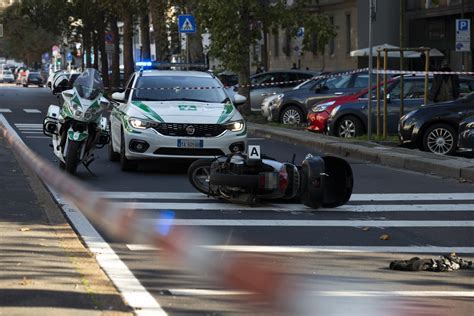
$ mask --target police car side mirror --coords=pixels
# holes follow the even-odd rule
[[[234,103],[236,106],[243,105],[247,100],[247,98],[246,97],[239,94],[235,94],[234,97]]]
[[[125,93],[123,92],[116,92],[112,94],[112,99],[120,102],[124,102],[125,100]]]

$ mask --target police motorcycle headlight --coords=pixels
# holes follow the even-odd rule
[[[148,121],[137,118],[132,118],[134,117],[130,118],[129,117],[128,121],[131,126],[136,129],[146,129],[150,127],[151,127],[152,124],[149,122]]]
[[[328,107],[332,106],[335,102],[336,101],[328,101],[330,102],[326,102],[314,105],[312,108],[312,111],[316,113],[325,111]]]
[[[238,132],[243,130],[245,126],[245,122],[243,120],[240,120],[236,121],[230,122],[226,124],[224,124],[224,127],[228,130],[232,131],[233,132]]]

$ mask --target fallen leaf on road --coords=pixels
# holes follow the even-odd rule
[[[30,228],[24,227],[25,228],[20,228],[19,231],[23,232],[30,231]]]
[[[29,280],[25,277],[23,277],[23,279],[20,284],[25,286],[30,284],[33,282]]]
[[[369,227],[363,227],[362,230],[364,231],[368,231],[369,229]]]
[[[389,240],[390,238],[390,236],[386,234],[382,235],[378,238],[381,240]]]

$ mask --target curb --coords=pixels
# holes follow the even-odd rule
[[[443,156],[425,152],[398,147],[390,147],[371,142],[357,141],[347,141],[340,138],[303,131],[271,127],[265,125],[253,123],[247,123],[249,132],[258,137],[262,137],[270,139],[274,139],[297,145],[313,147],[317,150],[326,154],[330,154],[344,158],[349,158],[366,161],[380,165],[444,177],[457,179],[463,181],[474,181],[474,159],[448,156]]]

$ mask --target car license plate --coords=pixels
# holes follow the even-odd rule
[[[177,142],[177,147],[180,148],[203,148],[203,140],[192,140],[182,139],[178,139]]]

